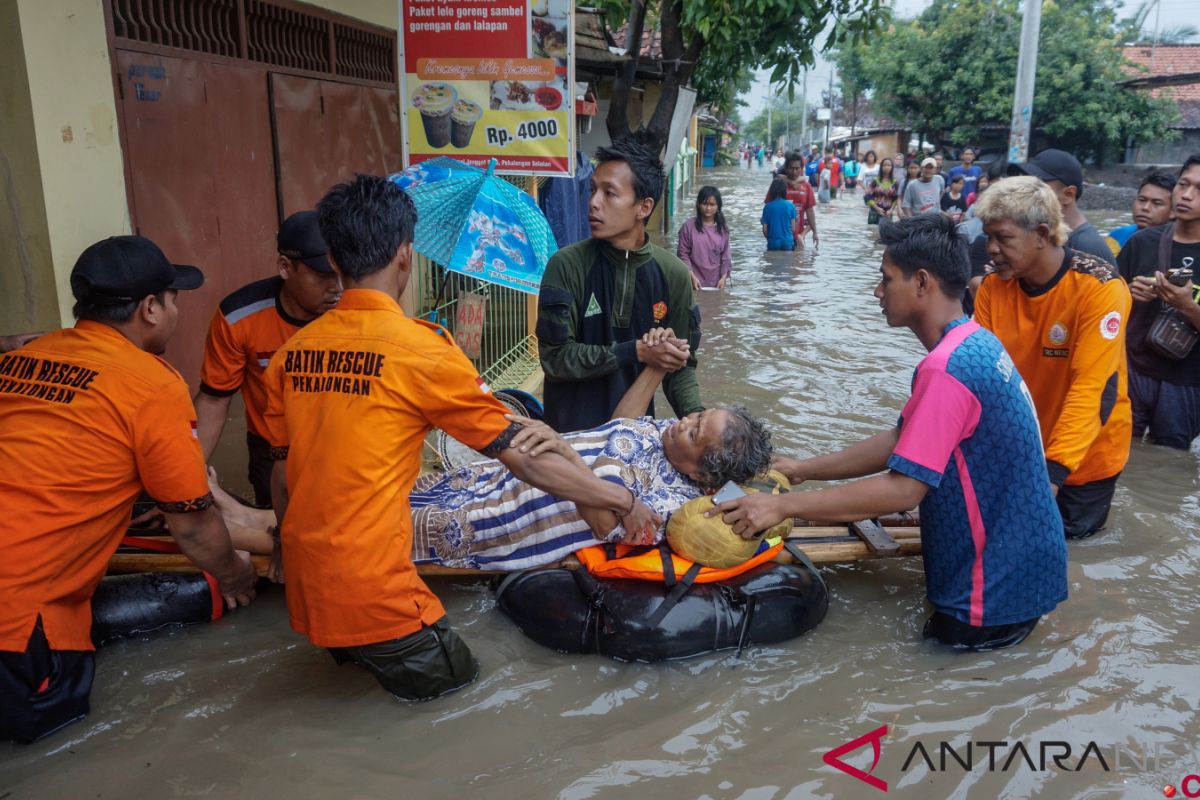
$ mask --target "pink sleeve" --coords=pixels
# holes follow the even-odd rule
[[[690,219],[682,225],[679,231],[677,246],[677,255],[690,269],[692,266],[691,256],[692,248],[692,233],[690,229],[695,223]]]
[[[978,399],[961,382],[942,370],[926,368],[918,371],[913,391],[902,412],[900,437],[889,464],[892,468],[929,483],[921,474],[914,474],[903,462],[928,471],[940,477],[959,443],[973,434],[979,421],[981,409]]]

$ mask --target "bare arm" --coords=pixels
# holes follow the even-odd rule
[[[806,211],[806,217],[809,227],[812,232],[814,245],[818,243],[818,234],[816,226],[816,216],[814,207],[810,206]]]
[[[22,347],[42,335],[42,332],[33,332],[6,336],[0,336],[0,353],[5,353]]]
[[[248,556],[240,555],[233,549],[228,531],[216,506],[211,506],[203,511],[186,513],[166,513],[168,528],[184,554],[199,567],[212,575],[219,582],[219,588],[229,608],[248,604],[254,599],[257,576]]]
[[[585,467],[581,467],[554,451],[535,456],[510,447],[501,452],[498,458],[518,479],[557,497],[575,502],[589,525],[594,524],[584,511],[598,510],[612,512],[625,526],[627,543],[650,543],[662,518],[637,500],[629,489],[612,482],[600,479]]]
[[[834,522],[847,522],[876,517],[884,514],[910,509],[919,503],[928,491],[928,486],[913,478],[892,471],[887,473],[820,490],[775,495],[762,493],[753,494],[722,504],[718,508],[724,519],[740,535],[747,538],[789,517],[796,517]]]
[[[201,446],[205,461],[209,461],[222,433],[228,414],[232,399],[232,395],[220,397],[199,391],[192,400],[197,416],[197,435]]]
[[[885,469],[888,461],[899,440],[899,428],[892,428],[850,447],[838,452],[806,459],[781,458],[776,460],[773,466],[783,472],[793,484],[809,480],[838,480],[872,475]]]
[[[666,375],[665,371],[654,366],[647,364],[634,382],[621,398],[610,419],[633,418],[644,416],[653,398],[654,393]],[[686,341],[681,345],[686,349]]]

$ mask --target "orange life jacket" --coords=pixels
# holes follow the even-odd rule
[[[723,569],[709,568],[682,558],[673,552],[665,541],[655,547],[637,547],[621,544],[607,544],[588,547],[576,552],[576,556],[591,576],[602,578],[628,578],[662,582],[668,590],[661,604],[646,620],[646,626],[656,628],[694,584],[722,581],[743,573],[758,565],[773,559],[784,546],[782,542],[766,549],[737,566]]]
[[[781,542],[758,553],[737,566],[721,569],[708,568],[684,559],[671,551],[665,543],[657,547],[639,547],[622,544],[606,544],[591,546],[575,552],[576,557],[593,576],[604,578],[627,578],[665,582],[670,586],[683,579],[694,571],[694,576],[687,583],[705,583],[722,581],[743,573],[760,564],[773,560],[784,547]]]

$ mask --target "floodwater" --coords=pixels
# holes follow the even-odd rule
[[[623,664],[602,657],[559,655],[528,641],[496,609],[484,583],[437,584],[454,623],[482,663],[481,680],[457,694],[416,706],[393,701],[366,673],[335,662],[289,630],[281,590],[267,589],[256,603],[215,624],[117,643],[100,652],[90,717],[34,747],[0,746],[0,798],[255,797],[585,798],[660,797],[771,799],[879,796],[880,791],[822,762],[824,753],[886,725],[874,774],[898,797],[1162,798],[1165,784],[1200,792],[1200,779],[1181,786],[1187,774],[1200,773],[1200,552],[1196,454],[1136,445],[1105,532],[1070,547],[1069,598],[1019,647],[990,654],[957,654],[919,640],[927,613],[920,560],[888,560],[824,569],[832,597],[827,619],[813,632],[785,644],[655,665]],[[734,234],[734,282],[729,291],[701,293],[705,335],[700,354],[701,384],[708,404],[743,402],[769,421],[782,452],[811,455],[850,444],[895,422],[922,349],[907,330],[888,330],[872,296],[880,256],[858,195],[818,209],[821,250],[765,254],[757,220],[767,182],[765,171],[731,168],[702,172],[697,181],[719,185]],[[971,770],[940,753],[943,740],[965,761],[968,743],[974,743]],[[844,758],[863,770],[872,766],[867,743]]]

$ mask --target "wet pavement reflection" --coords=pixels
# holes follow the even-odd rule
[[[878,796],[879,791],[822,763],[823,753],[886,724],[876,775],[899,797],[1153,797],[1200,769],[1200,547],[1196,455],[1137,445],[1123,477],[1106,531],[1070,547],[1069,599],[1017,648],[990,654],[959,655],[919,640],[926,609],[920,560],[884,561],[825,569],[832,597],[827,619],[815,631],[789,643],[657,665],[623,664],[599,657],[558,655],[530,643],[497,611],[486,584],[436,584],[454,623],[483,664],[477,684],[438,701],[410,706],[390,699],[367,674],[334,661],[289,630],[281,590],[266,590],[256,604],[212,625],[115,644],[100,652],[92,715],[68,731],[30,748],[0,747],[0,796],[18,798],[210,796],[377,797],[626,797],[785,798]],[[842,447],[896,422],[922,349],[908,331],[887,329],[873,296],[880,256],[859,195],[845,197],[816,212],[823,245],[794,253],[764,253],[758,221],[768,174],[744,167],[702,171],[696,182],[718,185],[734,235],[732,288],[699,295],[704,321],[699,376],[707,404],[743,403],[768,420],[781,451],[805,455]],[[1050,740],[1070,743],[1072,770],[1090,741],[1104,757],[1086,759],[1078,773],[1040,764],[1039,747]],[[939,757],[942,740],[963,756],[967,742],[1001,742],[990,770],[987,748],[975,744],[973,770]],[[869,744],[844,758],[864,770],[872,764]],[[1033,767],[1020,757],[1003,768],[1018,740],[1030,751]],[[935,770],[919,756],[903,767],[917,741],[925,746]]]

